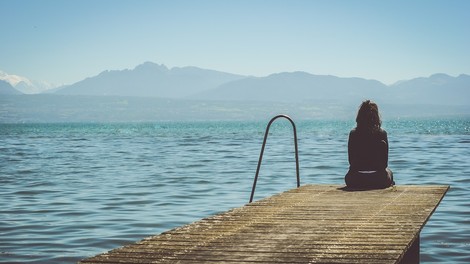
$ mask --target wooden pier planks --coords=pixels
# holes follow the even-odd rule
[[[438,205],[449,188],[448,186],[401,186],[380,190],[356,191],[347,191],[336,185],[307,185],[199,221],[143,240],[82,261],[80,263],[307,263],[399,263],[404,257],[410,247],[417,245],[419,255],[419,233]]]

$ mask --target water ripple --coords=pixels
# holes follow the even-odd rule
[[[231,208],[244,205],[249,197],[265,127],[265,122],[164,122],[156,124],[145,123],[121,124],[46,124],[0,125],[0,182],[2,189],[0,196],[0,262],[17,263],[73,263],[83,258],[106,251]],[[470,155],[469,120],[445,121],[405,121],[386,122],[391,147],[389,165],[394,170],[398,184],[448,184],[453,186],[421,233],[421,263],[469,263],[470,241],[470,165],[467,160]],[[298,123],[301,176],[302,184],[313,183],[343,184],[343,177],[347,170],[347,136],[352,122],[311,121]],[[273,127],[265,153],[255,198],[261,198],[295,187],[295,168],[291,129],[281,124]]]

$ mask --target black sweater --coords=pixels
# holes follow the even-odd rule
[[[379,131],[373,132],[366,131],[355,128],[349,133],[348,150],[348,156],[351,171],[380,171],[385,170],[388,166],[388,143],[387,132],[381,128]]]

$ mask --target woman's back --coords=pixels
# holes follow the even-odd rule
[[[388,157],[388,140],[386,131],[382,129],[373,132],[362,130],[355,128],[349,133],[348,149],[348,153],[350,168],[355,171],[377,171],[387,169]]]
[[[388,167],[388,143],[387,132],[381,128],[381,122],[377,104],[367,100],[361,104],[356,120],[357,126],[349,133],[348,150],[348,156],[350,167],[348,172],[345,177],[346,184],[350,187],[355,188],[384,188],[394,184],[392,171]]]

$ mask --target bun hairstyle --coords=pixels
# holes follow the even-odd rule
[[[357,129],[364,130],[371,132],[375,132],[380,130],[381,128],[381,121],[379,112],[377,104],[373,102],[370,100],[365,100],[367,101],[363,101],[358,111],[357,118],[356,116]]]

